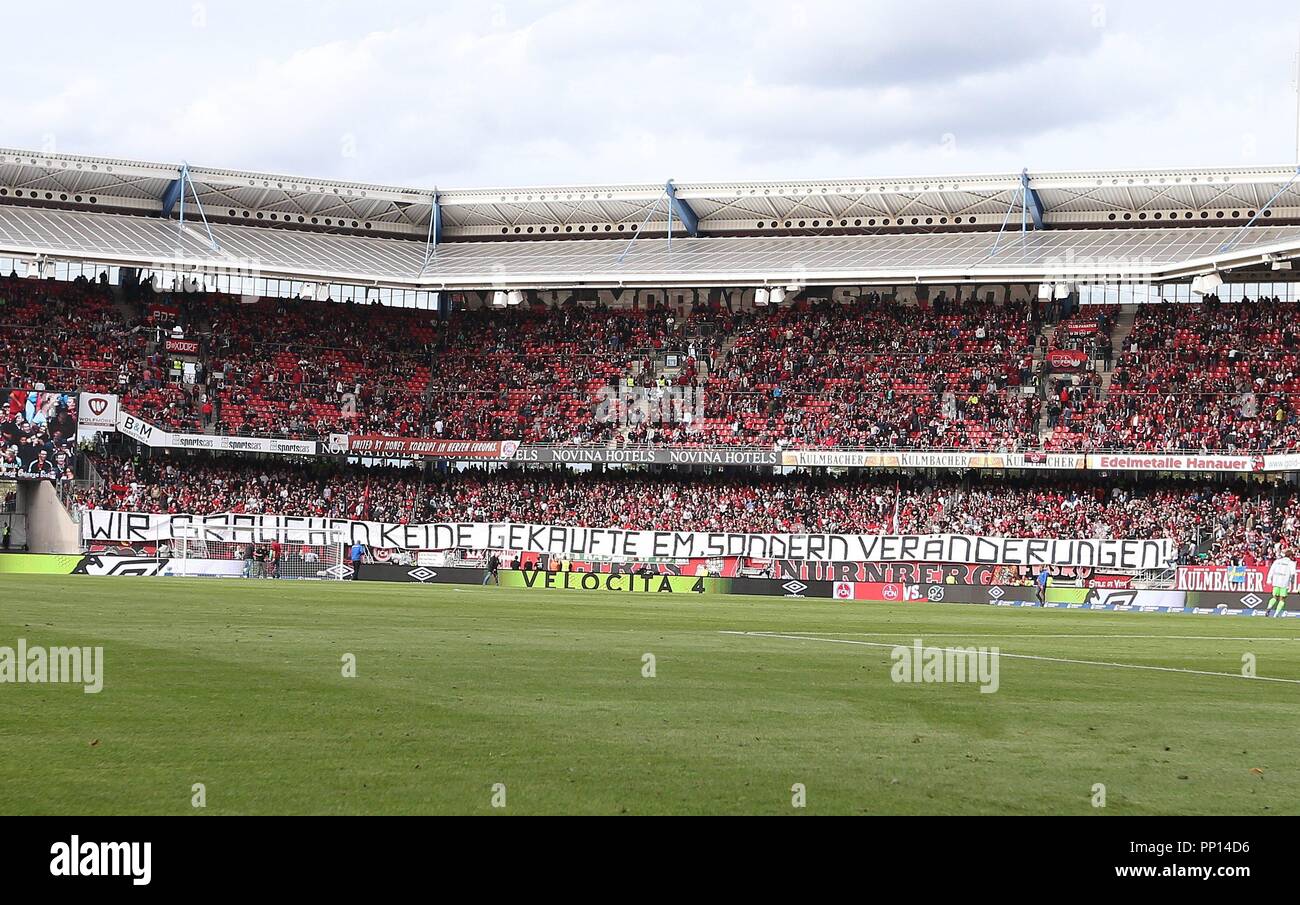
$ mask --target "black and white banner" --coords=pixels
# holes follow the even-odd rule
[[[1172,540],[1021,539],[959,535],[781,534],[635,530],[499,523],[445,523],[399,524],[324,518],[229,513],[207,516],[88,510],[82,516],[83,540],[137,543],[171,539],[174,525],[204,525],[214,528],[212,539],[230,538],[228,528],[239,528],[238,538],[259,542],[263,531],[268,542],[282,529],[302,533],[303,541],[324,543],[340,528],[346,542],[390,549],[426,550],[463,549],[504,549],[578,558],[699,558],[741,556],[750,558],[848,562],[919,562],[1065,566],[1134,569],[1165,568],[1176,556]]]

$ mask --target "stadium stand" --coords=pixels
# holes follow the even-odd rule
[[[982,304],[914,306],[869,299],[861,306],[799,304],[739,318],[722,374],[709,383],[711,410],[703,432],[706,440],[764,446],[1020,449],[1034,446],[1035,403],[1018,392],[1032,377],[1027,306]]]
[[[1041,321],[1037,304],[936,301],[907,305],[877,297],[852,306],[812,301],[741,311],[701,304],[688,311],[529,306],[452,312],[445,321],[428,311],[289,299],[264,299],[245,305],[232,295],[148,293],[128,301],[96,282],[33,281],[11,277],[0,282],[0,383],[120,393],[124,408],[166,428],[190,431],[321,439],[335,432],[573,444],[1085,451],[1106,450],[1260,453],[1289,450],[1297,444],[1298,345],[1294,306],[1271,301],[1140,306],[1109,371],[1117,307],[1086,307],[1054,325]],[[618,422],[597,416],[602,389],[692,387],[704,404],[701,419],[666,424]],[[163,339],[173,324],[201,343],[193,383],[168,380]],[[1043,358],[1062,349],[1085,355],[1087,365],[1057,373]],[[665,353],[680,354],[677,368],[664,368]]]
[[[1119,359],[1107,394],[1082,407],[1076,428],[1065,438],[1054,434],[1054,447],[1075,449],[1118,448],[1139,450],[1182,449],[1222,450],[1232,453],[1292,450],[1300,437],[1295,410],[1300,383],[1295,370],[1300,343],[1295,306],[1279,304],[1276,299],[1225,304],[1209,295],[1201,305],[1141,306]]]
[[[423,474],[416,468],[362,468],[320,463],[308,468],[232,457],[184,461],[100,457],[96,463],[104,482],[98,489],[84,491],[76,501],[81,507],[133,511],[205,514],[231,512],[343,517],[407,523],[430,521],[511,521],[544,524],[702,531],[888,533],[964,533],[994,536],[1117,538],[1171,537],[1179,542],[1184,563],[1203,557],[1226,565],[1237,558],[1249,565],[1268,560],[1273,543],[1300,530],[1300,494],[1288,484],[1237,481],[1199,482],[1189,479],[1144,480],[1094,476],[1065,479],[1047,475],[1018,479],[992,477],[867,475],[840,477],[803,473],[763,478],[748,474],[675,477],[624,471],[597,475],[548,470],[505,469]]]
[[[77,490],[81,506],[164,512],[268,512],[406,521],[479,519],[727,531],[955,531],[1005,536],[1174,537],[1185,559],[1262,561],[1299,526],[1292,463],[1254,460],[1300,446],[1297,291],[1286,272],[1300,244],[1300,201],[1291,170],[1130,174],[1122,199],[1093,174],[1057,174],[1039,181],[1042,222],[1013,240],[1002,232],[1028,198],[1028,173],[974,180],[962,189],[845,184],[695,186],[698,223],[669,243],[654,212],[663,187],[622,187],[601,200],[417,191],[304,180],[263,184],[249,204],[229,207],[224,193],[255,184],[230,171],[197,171],[197,193],[212,209],[202,231],[181,229],[161,198],[175,174],[161,168],[159,197],[87,209],[77,195],[0,204],[0,234],[18,272],[0,279],[0,386],[118,394],[123,410],[171,432],[325,441],[337,434],[611,448],[675,447],[732,453],[801,450],[1020,452],[1038,470],[1023,479],[986,473],[852,471],[760,476],[737,467],[702,473],[649,469],[447,471],[348,465],[332,454],[315,461],[170,455],[103,437]],[[1225,471],[1269,470],[1265,476],[1170,479],[1137,472],[1048,471],[1047,454],[1104,452],[1248,455]],[[34,154],[10,163],[40,180],[99,180],[86,160]],[[612,393],[693,400],[675,420],[602,405]],[[867,197],[927,208],[921,217],[849,212]],[[1221,204],[1210,179],[1274,202]],[[751,195],[773,210],[740,220]],[[814,195],[828,213],[805,208]]]
[[[127,315],[116,307],[109,288],[83,280],[68,282],[24,280],[12,274],[0,283],[0,386],[44,384],[51,389],[66,388],[95,392],[117,391],[123,386],[139,390],[134,380],[147,369],[144,337],[133,331]],[[132,375],[126,382],[118,380],[121,373]]]

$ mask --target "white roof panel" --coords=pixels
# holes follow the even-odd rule
[[[1267,262],[1274,255],[1291,258],[1300,253],[1300,226],[1118,229],[1057,229],[1036,231],[917,233],[823,236],[719,236],[691,238],[540,240],[525,242],[460,242],[439,244],[425,267],[426,244],[418,241],[225,224],[211,226],[220,250],[211,249],[203,224],[158,218],[0,205],[0,254],[153,267],[198,267],[317,281],[443,289],[566,288],[581,286],[625,286],[892,283],[919,281],[1159,280]]]

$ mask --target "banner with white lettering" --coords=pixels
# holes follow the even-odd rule
[[[608,557],[632,559],[738,556],[761,558],[837,562],[917,562],[1068,566],[1135,570],[1168,567],[1176,557],[1173,540],[1025,539],[958,535],[782,534],[634,530],[502,523],[443,523],[399,524],[327,518],[228,513],[206,516],[87,510],[82,517],[82,538],[87,541],[146,542],[170,539],[175,525],[198,525],[212,528],[212,539],[233,539],[270,542],[280,530],[295,532],[305,543],[326,542],[336,528],[342,528],[347,542],[383,548],[416,550],[467,549],[500,549],[573,557]]]
[[[521,445],[519,440],[482,441],[417,438],[374,435],[347,435],[345,451],[356,455],[369,456],[422,456],[435,457],[505,459],[515,455]],[[339,435],[331,435],[330,444],[332,448],[340,445]]]
[[[165,352],[183,355],[196,356],[200,353],[199,341],[180,338],[168,338],[165,342]]]
[[[1100,470],[1228,472],[1236,473],[1280,470],[1272,467],[1268,457],[1260,455],[1194,455],[1155,453],[1118,453],[1114,454],[1091,454],[1086,457],[1087,469]]]

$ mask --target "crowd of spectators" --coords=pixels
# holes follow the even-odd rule
[[[69,282],[27,280],[12,274],[0,279],[0,385],[68,392],[113,392],[119,386],[118,371],[130,360],[144,360],[144,337],[134,330],[129,318],[115,305],[108,286],[82,278]]]
[[[751,312],[736,319],[730,354],[705,388],[706,418],[701,432],[705,441],[763,446],[1020,449],[1036,447],[1040,400],[1023,390],[1035,380],[1032,343],[1033,309],[1019,302],[1000,305],[970,300],[957,305],[941,297],[928,305],[906,305],[886,299],[866,300],[852,305],[803,303]]]
[[[1209,295],[1198,305],[1144,305],[1138,309],[1134,326],[1118,356],[1108,392],[1094,395],[1072,434],[1057,447],[1078,449],[1117,448],[1144,451],[1171,449],[1227,453],[1291,451],[1300,443],[1297,403],[1300,399],[1300,332],[1295,305],[1272,299],[1226,304]]]
[[[1271,558],[1275,542],[1300,532],[1300,494],[1286,484],[1244,480],[1199,483],[1188,480],[1130,481],[1093,477],[1074,479],[1044,476],[1013,480],[999,477],[799,474],[760,478],[750,474],[676,477],[628,471],[595,475],[543,469],[451,470],[369,469],[320,463],[306,467],[237,458],[128,460],[102,457],[95,463],[105,483],[76,500],[86,508],[201,514],[225,512],[325,516],[405,523],[433,521],[497,521],[637,529],[763,532],[905,533],[960,533],[1007,537],[1170,538],[1178,542],[1184,562],[1203,554],[1224,565],[1238,559],[1250,565]]]
[[[514,439],[537,443],[1084,451],[1110,449],[1256,453],[1295,449],[1300,442],[1300,333],[1293,306],[1271,300],[1142,306],[1120,349],[1113,348],[1116,307],[1074,308],[1047,333],[1040,321],[1041,303],[936,300],[904,304],[880,295],[845,304],[801,297],[785,305],[734,311],[716,300],[687,309],[525,305],[438,313],[345,303],[168,292],[140,286],[118,300],[105,280],[39,281],[0,278],[0,386],[117,392],[125,409],[171,430],[326,439],[330,433],[380,434],[467,440]],[[603,404],[611,392],[631,387],[658,398],[684,399],[666,420]],[[165,341],[175,334],[199,345],[182,380]],[[1087,364],[1056,374],[1043,357],[1055,353],[1086,354]]]

